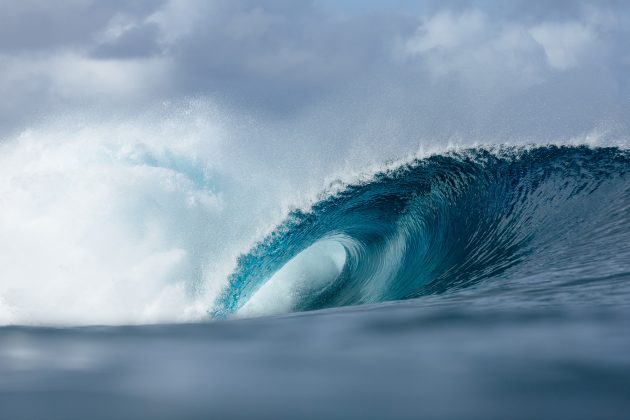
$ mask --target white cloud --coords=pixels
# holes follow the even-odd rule
[[[135,59],[99,59],[88,57],[78,51],[63,51],[50,56],[41,54],[9,55],[0,56],[0,139],[5,129],[25,123],[30,125],[37,119],[55,109],[57,113],[88,106],[104,109],[131,109],[138,106],[142,106],[160,96],[170,88],[169,78],[171,61],[168,57],[141,58]]]
[[[66,55],[47,61],[44,71],[50,79],[54,91],[64,98],[89,98],[97,100],[104,97],[129,99],[149,95],[151,91],[167,83],[168,69],[168,59],[156,58],[129,60],[118,60],[114,59],[102,60],[93,59],[75,55]]]
[[[465,45],[475,44],[481,38],[487,35],[487,25],[485,17],[478,11],[475,10],[456,15],[449,11],[441,12],[430,18],[419,27],[415,35],[408,40],[405,47],[407,53],[411,55],[418,55],[435,50],[447,50],[459,48]]]
[[[409,58],[419,60],[430,72],[435,77],[456,75],[473,89],[478,88],[486,90],[493,86],[511,91],[542,82],[541,50],[529,34],[526,28],[519,24],[494,22],[477,10],[456,14],[449,12],[441,12],[430,18],[419,27],[415,34],[404,43],[403,55]]]
[[[548,64],[555,69],[560,70],[567,70],[576,67],[579,63],[581,59],[586,58],[587,52],[595,45],[595,34],[585,25],[577,22],[555,23],[545,23],[532,27],[529,31],[533,38],[542,45],[545,51]]]

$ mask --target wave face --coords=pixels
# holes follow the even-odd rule
[[[369,182],[348,186],[316,203],[307,211],[296,210],[271,234],[238,260],[238,266],[211,313],[214,317],[251,316],[407,299],[458,291],[482,284],[536,283],[550,289],[575,282],[627,277],[630,270],[630,208],[630,152],[616,148],[601,148],[546,146],[531,148],[472,149],[418,159],[374,176]]]

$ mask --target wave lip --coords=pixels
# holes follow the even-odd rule
[[[504,147],[494,149],[476,148],[418,159],[374,176],[370,182],[352,185],[316,203],[307,211],[294,211],[275,231],[240,258],[226,289],[216,302],[211,315],[216,318],[299,311],[413,298],[465,289],[484,281],[521,282],[528,278],[549,278],[552,284],[595,274],[599,277],[627,274],[630,270],[630,222],[627,216],[630,205],[630,185],[628,181],[630,153],[625,149],[557,146],[526,148]]]

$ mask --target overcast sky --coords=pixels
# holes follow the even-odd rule
[[[116,0],[0,0],[0,136],[36,124],[41,119],[88,108],[102,113],[139,112],[161,102],[206,97],[236,116],[253,116],[266,122],[299,120],[315,114],[328,116],[336,126],[395,127],[397,137],[434,136],[446,139],[455,136],[546,139],[564,138],[595,130],[622,137],[630,132],[630,3],[623,1],[516,1],[256,0],[158,0],[154,1]]]

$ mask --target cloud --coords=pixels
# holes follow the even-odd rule
[[[465,81],[467,85],[487,90],[491,86],[497,86],[503,90],[512,91],[539,83],[544,79],[544,51],[523,25],[512,23],[495,23],[487,16],[477,10],[455,14],[451,12],[440,12],[429,18],[419,26],[415,33],[403,43],[400,53],[405,57],[418,60],[436,78],[454,75]]]
[[[630,6],[614,2],[565,1],[551,2],[515,0],[499,4],[485,1],[371,2],[369,6],[357,2],[341,7],[327,1],[251,0],[114,1],[74,0],[53,3],[33,0],[7,2],[0,20],[0,134],[29,124],[42,116],[91,107],[107,112],[142,110],[152,104],[190,97],[207,97],[238,114],[260,118],[266,122],[305,118],[343,107],[331,117],[340,119],[338,126],[351,122],[356,130],[373,124],[367,117],[390,121],[376,126],[396,126],[406,137],[421,136],[486,135],[499,132],[523,135],[553,137],[575,124],[571,132],[600,124],[603,112],[616,120],[628,110],[630,55],[628,46]],[[573,110],[569,115],[555,95],[571,98]],[[597,103],[602,112],[592,112],[591,103]],[[546,118],[556,114],[556,123]],[[628,127],[623,120],[616,127]],[[536,121],[546,121],[543,128]]]
[[[269,111],[287,112],[315,100],[357,78],[357,69],[369,73],[388,61],[388,43],[394,37],[397,25],[385,18],[374,20],[361,18],[348,22],[325,14],[307,2],[216,1],[203,7],[198,7],[198,14],[205,17],[192,23],[186,36],[178,38],[170,48],[176,64],[174,77],[181,91],[191,93],[205,91],[242,106],[252,106]]]
[[[159,41],[160,30],[157,25],[149,23],[149,24],[136,25],[132,24],[123,25],[117,24],[110,26],[106,29],[104,39],[93,48],[90,55],[93,57],[106,59],[110,58],[119,59],[142,58],[160,55],[162,48]]]
[[[587,55],[587,50],[594,47],[595,41],[595,35],[586,25],[575,22],[563,23],[547,23],[545,22],[530,29],[529,31],[533,38],[544,48],[548,64],[552,67],[558,70],[565,70],[576,67],[582,57]]]
[[[450,12],[441,12],[433,16],[420,26],[415,36],[411,37],[407,42],[406,49],[409,54],[421,54],[436,50],[447,50],[476,44],[486,31],[487,24],[485,16],[478,11],[474,10],[459,15],[455,15]]]
[[[49,52],[58,48],[79,48],[90,44],[98,32],[104,29],[110,20],[122,14],[133,17],[137,17],[149,14],[162,5],[162,1],[147,2],[135,0],[129,1],[115,0],[104,2],[93,0],[66,0],[58,2],[52,2],[44,0],[4,0],[2,4],[2,14],[0,14],[0,53],[7,52],[21,54],[29,52]]]

